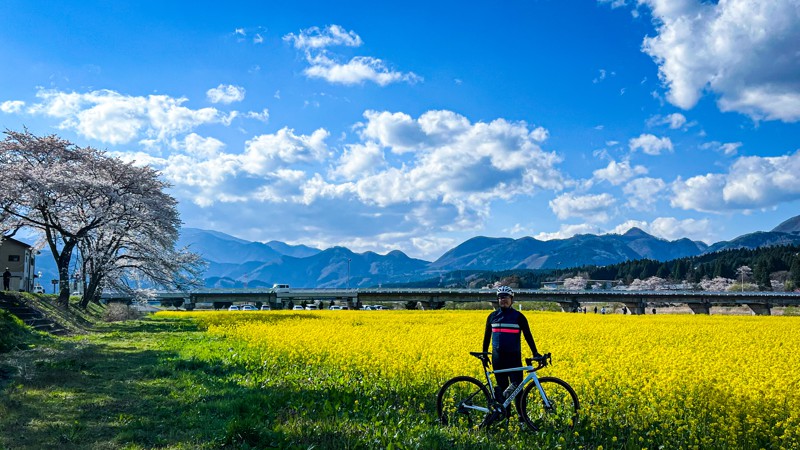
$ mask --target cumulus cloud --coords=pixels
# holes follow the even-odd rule
[[[191,131],[200,125],[216,123],[228,125],[236,113],[225,114],[214,108],[191,109],[182,105],[189,100],[185,98],[175,98],[164,95],[152,95],[141,97],[124,95],[108,90],[101,90],[84,93],[68,92],[41,89],[36,95],[39,101],[28,108],[29,113],[60,119],[59,129],[70,129],[87,138],[110,144],[126,144],[138,139],[163,140]]]
[[[340,26],[334,24],[321,29],[318,27],[313,27],[303,30],[296,34],[290,33],[283,37],[284,41],[290,42],[295,48],[304,50],[313,49],[321,49],[333,46],[340,46],[359,47],[364,43],[354,31],[347,31]]]
[[[245,113],[245,117],[257,120],[266,123],[269,121],[269,113],[268,109],[264,108],[261,112],[256,112],[252,111]]]
[[[741,142],[725,143],[721,143],[717,141],[713,141],[711,142],[705,143],[700,146],[701,149],[717,151],[727,156],[733,156],[737,154],[739,148],[743,145]]]
[[[557,217],[562,220],[577,217],[583,218],[595,222],[606,222],[609,217],[608,211],[613,209],[616,202],[615,198],[611,195],[607,193],[592,195],[587,195],[579,196],[567,193],[559,196],[549,202],[550,207]]]
[[[218,87],[210,89],[206,93],[208,100],[212,103],[219,103],[228,104],[244,100],[245,96],[245,89],[241,87],[232,85],[226,85],[220,84]]]
[[[284,41],[291,43],[296,49],[304,51],[306,60],[310,65],[303,71],[307,77],[322,79],[330,83],[348,85],[353,85],[371,82],[383,86],[399,82],[414,83],[422,81],[421,77],[411,72],[404,73],[393,69],[383,60],[369,56],[356,56],[343,63],[343,58],[331,53],[326,49],[337,46],[360,47],[364,41],[353,31],[347,31],[339,25],[331,25],[321,29],[317,27],[301,30],[298,34],[290,33],[284,36]]]
[[[347,180],[352,180],[371,175],[382,169],[386,164],[383,151],[380,146],[373,142],[369,142],[365,144],[350,145],[348,148],[341,156],[336,167],[333,171],[333,175],[341,177]]]
[[[644,39],[642,49],[658,63],[660,78],[668,90],[667,98],[670,103],[685,109],[693,108],[705,92],[714,93],[720,110],[744,113],[756,119],[777,120],[792,122],[800,120],[800,85],[796,76],[800,71],[800,60],[796,56],[800,51],[800,8],[795,0],[779,0],[764,2],[745,0],[732,0],[721,2],[709,2],[698,0],[675,2],[660,0],[639,0],[651,9],[657,31],[656,35]]]
[[[627,205],[631,208],[637,210],[651,210],[656,202],[661,198],[662,192],[666,189],[667,185],[662,179],[645,177],[632,180],[623,187],[623,191],[628,197]]]
[[[0,104],[0,111],[6,113],[13,114],[21,112],[24,106],[25,106],[25,102],[21,101],[5,101]]]
[[[638,137],[629,140],[629,147],[631,151],[640,150],[646,154],[655,156],[659,155],[663,152],[673,152],[673,146],[671,140],[667,137],[659,138],[651,134],[643,134]]]
[[[366,111],[367,123],[363,125],[362,138],[371,140],[395,153],[403,154],[414,148],[413,159],[401,167],[392,167],[357,182],[359,196],[365,201],[383,205],[405,202],[432,201],[439,200],[457,207],[465,216],[471,213],[484,214],[489,203],[494,199],[507,199],[519,195],[529,195],[538,189],[561,189],[565,182],[556,166],[561,160],[556,154],[544,152],[537,144],[542,131],[530,130],[525,122],[510,122],[500,119],[487,123],[471,123],[464,117],[449,111],[429,111],[415,120],[406,114]]]
[[[800,199],[800,184],[796,182],[800,167],[800,150],[792,154],[776,157],[741,157],[734,162],[727,174],[707,174],[686,179],[678,178],[672,185],[673,196],[671,200],[672,206],[687,209],[709,212],[716,212],[728,210],[747,210],[771,207],[781,203]]]
[[[670,129],[680,129],[691,126],[695,124],[694,122],[688,124],[686,118],[683,114],[679,113],[674,113],[666,116],[657,115],[651,118],[647,122],[648,126],[668,125]]]
[[[714,237],[711,222],[707,219],[678,219],[671,217],[659,217],[650,222],[634,220],[630,220],[616,226],[610,233],[619,234],[623,234],[635,227],[640,229],[656,237],[662,238],[670,241],[685,238],[707,242],[712,242]]]
[[[240,157],[243,171],[253,174],[263,174],[273,169],[287,164],[320,162],[327,158],[329,151],[325,141],[329,136],[329,131],[322,129],[318,129],[308,136],[295,134],[293,130],[285,127],[275,133],[256,136],[245,143],[245,152]]]
[[[313,58],[308,61],[312,64],[303,71],[310,78],[319,78],[335,84],[351,85],[360,84],[366,81],[370,81],[382,86],[398,82],[416,83],[423,79],[412,72],[404,73],[392,70],[380,59],[364,56],[358,56],[345,63],[340,63],[330,58],[324,57]]]
[[[546,241],[548,240],[567,239],[578,234],[595,234],[599,231],[596,226],[592,224],[563,224],[557,232],[542,232],[535,235],[534,238],[540,240]]]
[[[618,162],[611,160],[606,168],[596,170],[592,173],[595,179],[608,181],[610,183],[615,186],[622,184],[636,176],[645,174],[649,171],[643,166],[638,165],[632,167],[629,160]]]

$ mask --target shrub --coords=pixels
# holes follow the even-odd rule
[[[113,322],[139,319],[142,316],[140,312],[122,303],[110,303],[103,314],[103,319],[107,322]]]

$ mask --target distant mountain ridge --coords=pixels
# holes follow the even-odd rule
[[[664,261],[738,248],[754,248],[778,245],[800,245],[800,215],[785,221],[770,231],[759,231],[710,245],[685,238],[671,241],[655,237],[638,228],[632,228],[625,233],[600,235],[583,234],[564,239],[541,241],[531,237],[511,238],[474,237],[449,250],[433,262],[412,258],[397,250],[381,255],[373,252],[355,253],[343,246],[322,250],[303,245],[291,245],[278,241],[252,242],[220,232],[193,228],[182,228],[178,243],[201,255],[209,264],[205,279],[208,287],[270,287],[275,283],[285,283],[297,287],[367,287],[390,283],[404,283],[437,277],[444,273],[459,270],[476,270],[497,271],[519,269],[562,269],[589,265],[602,266],[637,259]],[[49,251],[44,250],[37,258],[37,268],[45,281],[56,278],[55,264]]]

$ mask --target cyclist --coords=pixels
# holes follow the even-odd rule
[[[491,313],[487,318],[483,344],[483,352],[487,352],[490,340],[492,344],[492,363],[494,370],[513,368],[522,366],[521,345],[520,332],[525,338],[526,342],[535,358],[541,357],[537,349],[527,320],[523,314],[512,308],[514,292],[509,286],[499,286],[497,290],[497,297],[500,308]],[[504,392],[509,385],[509,381],[517,385],[522,382],[523,374],[520,370],[508,373],[495,374],[496,380],[495,397],[502,402]],[[518,411],[520,396],[514,400]]]

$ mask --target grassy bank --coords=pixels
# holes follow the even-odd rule
[[[443,380],[457,374],[476,374],[476,362],[466,354],[480,345],[485,314],[481,311],[277,311],[269,312],[230,312],[162,313],[146,320],[96,325],[92,333],[53,340],[23,350],[0,355],[0,372],[5,377],[0,398],[0,449],[57,449],[366,448],[541,448],[630,449],[653,448],[797,448],[800,438],[796,431],[800,412],[796,370],[800,339],[795,317],[611,316],[534,312],[528,314],[541,350],[552,351],[558,362],[544,374],[563,378],[575,387],[582,402],[581,422],[573,434],[535,433],[520,430],[515,422],[486,432],[443,429],[435,419],[435,393]]]

